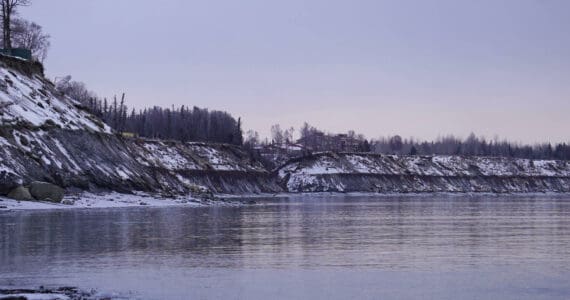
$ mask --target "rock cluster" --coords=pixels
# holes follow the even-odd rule
[[[34,181],[28,187],[24,186],[19,186],[15,188],[7,194],[7,197],[15,200],[24,201],[31,201],[35,200],[40,201],[47,201],[56,203],[60,203],[62,201],[65,194],[65,190],[58,186],[50,183],[44,182]]]

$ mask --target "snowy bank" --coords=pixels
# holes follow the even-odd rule
[[[428,192],[467,193],[541,193],[546,192],[565,193],[570,192],[570,163],[566,161],[520,159],[497,157],[429,156],[405,156],[358,153],[330,153],[326,152],[292,160],[277,171],[280,183],[290,192],[363,192],[386,193],[424,193]]]
[[[32,210],[55,209],[100,208],[144,207],[170,207],[174,206],[189,207],[203,206],[212,203],[212,201],[197,199],[190,196],[179,196],[172,198],[163,198],[148,194],[143,193],[129,194],[122,194],[114,192],[102,194],[84,193],[78,195],[66,196],[61,203],[46,202],[26,201],[18,201],[0,197],[0,211],[5,210]]]
[[[99,300],[106,299],[110,300],[117,299],[131,299],[115,293],[102,293],[95,290],[87,291],[72,287],[48,288],[43,287],[36,288],[20,288],[18,289],[6,287],[0,287],[0,300],[12,300],[16,299],[21,300]]]

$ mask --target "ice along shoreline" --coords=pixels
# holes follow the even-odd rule
[[[159,208],[164,207],[194,207],[217,206],[233,206],[259,204],[264,204],[263,199],[296,198],[310,196],[315,198],[336,197],[375,197],[387,199],[392,198],[427,198],[436,196],[450,198],[510,197],[523,199],[541,197],[570,197],[570,193],[557,193],[553,192],[541,193],[457,193],[443,192],[421,193],[383,193],[361,192],[349,192],[345,193],[337,192],[275,193],[246,194],[242,195],[218,194],[212,199],[201,199],[189,196],[166,197],[144,193],[124,194],[114,192],[98,194],[84,192],[76,195],[66,196],[61,203],[57,203],[42,201],[19,201],[0,196],[0,211],[51,210],[126,208],[145,207]]]
[[[172,198],[168,198],[150,194],[143,193],[125,194],[114,192],[98,194],[84,192],[80,194],[66,196],[62,202],[58,203],[42,201],[20,201],[11,199],[4,197],[0,197],[0,211],[13,210],[33,210],[84,209],[107,208],[149,207],[173,207],[177,206],[184,207],[196,207],[209,205],[218,203],[223,204],[224,202],[216,200],[200,199],[189,196],[179,196]]]

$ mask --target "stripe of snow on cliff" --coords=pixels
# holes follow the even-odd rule
[[[287,183],[287,187],[288,191],[293,192],[299,192],[308,187],[312,187],[310,191],[315,191],[317,186],[318,186],[318,182],[315,176],[300,174],[302,175],[296,175],[291,177]]]
[[[439,169],[434,167],[431,160],[431,157],[409,156],[379,155],[353,154],[347,154],[345,157],[356,173],[371,174],[394,175],[401,175],[410,174],[425,175],[438,176],[445,175]]]
[[[205,147],[201,147],[203,151],[202,153],[205,154],[205,158],[209,161],[209,163],[215,170],[224,171],[241,171],[244,169],[239,166],[239,162],[234,161],[227,157],[224,157],[217,149]]]
[[[371,159],[368,157],[360,155],[347,155],[346,158],[348,162],[352,165],[352,167],[356,172],[361,173],[376,173],[375,162]]]
[[[0,146],[5,147],[12,147],[12,146],[5,138],[0,136]]]
[[[5,164],[7,164],[7,160],[4,159],[7,158],[6,152],[5,154],[4,152],[1,158],[0,156],[0,174],[4,172],[9,173],[16,174],[16,172],[10,167]]]
[[[133,176],[133,173],[131,172],[127,169],[123,167],[116,167],[115,170],[116,174],[118,174],[121,179],[126,180],[127,180]]]
[[[446,175],[439,169],[434,167],[432,163],[432,157],[410,156],[406,156],[401,158],[401,164],[403,165],[405,173],[406,171],[412,174],[422,175],[427,176],[439,176]]]
[[[0,101],[11,104],[3,108],[4,115],[2,123],[8,124],[19,120],[28,122],[37,127],[42,126],[49,120],[64,129],[77,130],[87,129],[98,132],[112,133],[110,127],[102,122],[96,124],[92,119],[97,120],[94,116],[84,111],[78,109],[75,105],[77,102],[65,96],[57,96],[53,94],[53,89],[36,77],[31,78],[16,71],[0,67]]]
[[[432,161],[440,167],[439,169],[441,173],[445,176],[458,176],[462,175],[465,176],[474,175],[469,170],[469,166],[470,160],[464,157],[456,156],[447,156],[440,155],[432,157]]]
[[[336,174],[347,173],[348,170],[343,169],[338,163],[338,161],[327,156],[320,156],[310,167],[302,168],[300,173],[313,175],[314,174]]]
[[[534,166],[538,169],[538,173],[543,176],[557,176],[559,177],[570,176],[570,167],[566,161],[541,160],[533,161]]]
[[[153,143],[147,142],[143,146],[147,151],[144,156],[145,159],[151,161],[155,163],[163,166],[167,169],[172,170],[191,170],[200,169],[200,167],[192,161],[181,155],[176,147],[170,147],[164,144],[159,142]]]
[[[71,164],[73,169],[72,171],[76,174],[80,173],[81,172],[81,168],[69,154],[67,150],[63,146],[60,142],[59,140],[54,139],[54,142],[57,147],[62,154],[66,157],[67,161]]]

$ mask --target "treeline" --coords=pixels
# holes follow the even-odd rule
[[[119,130],[130,132],[146,137],[165,139],[173,139],[183,141],[198,141],[228,143],[239,145],[243,143],[241,128],[241,119],[236,120],[228,113],[221,111],[211,111],[194,107],[190,109],[183,106],[179,108],[166,109],[156,106],[150,109],[145,109],[138,112],[132,111],[126,118],[123,124],[118,125]]]
[[[243,141],[240,118],[237,120],[227,112],[203,109],[197,107],[189,108],[185,106],[168,108],[163,108],[157,106],[140,110],[131,109],[126,105],[124,93],[119,101],[115,96],[110,102],[106,98],[101,99],[87,89],[83,83],[74,81],[69,76],[60,80],[56,85],[58,90],[68,96],[81,102],[87,110],[101,119],[116,131],[149,138],[168,139],[180,140],[184,142],[193,141],[227,143],[241,145]]]
[[[372,141],[372,148],[375,153],[398,154],[423,155],[432,155],[436,154],[443,155],[488,156],[496,156],[535,159],[549,159],[570,160],[570,145],[566,143],[560,143],[556,144],[544,143],[532,145],[526,145],[497,139],[489,140],[483,137],[478,137],[472,133],[466,139],[462,139],[452,136],[441,137],[434,141],[420,141],[412,139],[404,139],[397,135],[392,137],[382,138]]]
[[[477,137],[473,132],[465,140],[451,135],[439,138],[434,141],[425,141],[414,139],[405,139],[398,135],[368,140],[362,134],[358,134],[351,130],[343,134],[327,133],[312,126],[305,122],[298,132],[299,139],[293,140],[294,128],[283,131],[280,125],[272,125],[271,130],[271,140],[260,142],[258,132],[248,131],[245,143],[253,145],[287,142],[292,142],[303,146],[310,151],[341,151],[370,152],[382,154],[417,155],[454,155],[477,156],[493,156],[534,159],[547,159],[570,160],[570,144],[564,143],[553,144],[549,143],[544,143],[529,145],[511,142],[497,138],[489,140],[484,137]]]

